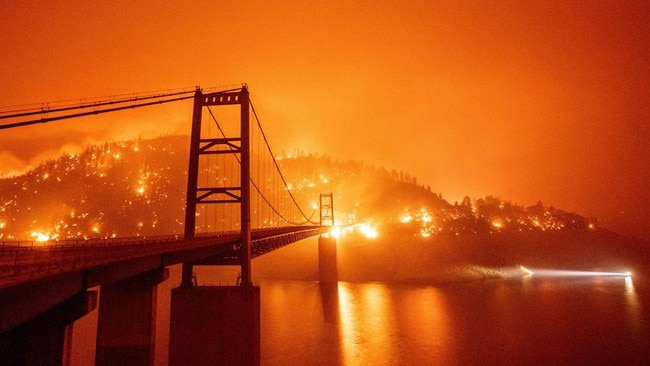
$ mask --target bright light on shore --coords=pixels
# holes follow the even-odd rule
[[[339,238],[341,235],[341,228],[336,226],[335,226],[330,229],[329,235],[334,238]]]
[[[534,273],[533,271],[522,265],[519,266],[519,267],[521,271],[522,271],[528,275],[533,275]]]

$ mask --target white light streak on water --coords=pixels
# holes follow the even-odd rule
[[[629,278],[632,276],[631,272],[612,272],[592,271],[570,270],[542,269],[530,269],[522,265],[520,268],[524,273],[528,274],[532,274],[536,276],[555,277],[561,276],[564,277],[592,276],[613,276]]]

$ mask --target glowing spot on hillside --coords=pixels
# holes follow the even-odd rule
[[[45,233],[34,231],[31,233],[31,237],[33,237],[35,241],[40,242],[45,242],[49,240],[50,240],[50,235],[47,233]]]
[[[433,218],[424,208],[420,210],[420,221],[422,221],[424,223],[428,223],[432,222]]]
[[[495,228],[499,229],[503,228],[504,225],[502,221],[497,219],[498,220],[493,220],[491,223],[491,225]]]
[[[377,230],[367,224],[361,224],[359,228],[360,232],[367,238],[369,238],[373,239],[378,237],[378,233]]]

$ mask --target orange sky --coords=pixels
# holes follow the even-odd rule
[[[73,99],[194,86],[217,86],[247,82],[253,101],[276,151],[300,149],[407,171],[452,202],[466,195],[477,197],[490,194],[521,204],[530,205],[538,202],[616,223],[626,218],[628,229],[650,238],[650,189],[650,110],[648,92],[650,81],[650,4],[646,1],[327,1],[157,2],[67,0],[63,1],[2,1],[0,7],[0,106]],[[124,138],[174,132],[189,132],[190,104],[153,108],[149,114],[115,113],[106,117],[0,131],[0,169],[5,173],[77,145],[109,138]]]

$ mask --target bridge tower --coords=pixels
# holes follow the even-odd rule
[[[241,281],[238,286],[195,286],[193,279],[193,266],[206,262],[183,262],[181,287],[172,289],[170,319],[170,364],[187,365],[229,364],[256,366],[260,364],[260,287],[252,285],[251,272],[250,181],[250,166],[249,93],[245,85],[239,89],[205,94],[197,88],[194,100],[188,174],[184,238],[189,239],[195,238],[197,207],[201,205],[240,204],[240,236],[237,259],[231,263],[241,265]],[[201,159],[214,154],[234,154],[240,162],[239,186],[236,182],[229,186],[199,186],[199,172],[202,166]],[[240,137],[202,137],[202,114],[205,106],[240,105]]]
[[[319,203],[320,211],[320,226],[334,226],[334,216],[333,197],[333,193],[327,194],[320,194],[320,205]]]
[[[197,89],[194,99],[188,172],[187,190],[184,237],[189,240],[195,236],[197,206],[211,204],[225,204],[240,203],[240,222],[241,236],[239,246],[239,264],[241,268],[241,285],[245,287],[252,287],[251,272],[251,239],[250,216],[250,139],[249,94],[246,84],[239,89],[203,94],[201,89]],[[240,185],[224,187],[198,187],[198,180],[201,158],[215,154],[234,154],[239,156],[240,166]],[[240,137],[205,138],[201,137],[203,108],[211,106],[222,106],[225,105],[240,105]],[[191,287],[193,267],[192,263],[183,263],[182,287]]]
[[[337,241],[334,235],[331,233],[325,236],[321,235],[318,240],[319,268],[319,281],[323,284],[331,284],[338,282],[337,261],[337,249],[336,245]],[[320,194],[320,226],[330,226],[334,228],[335,225],[334,216],[333,194]]]

